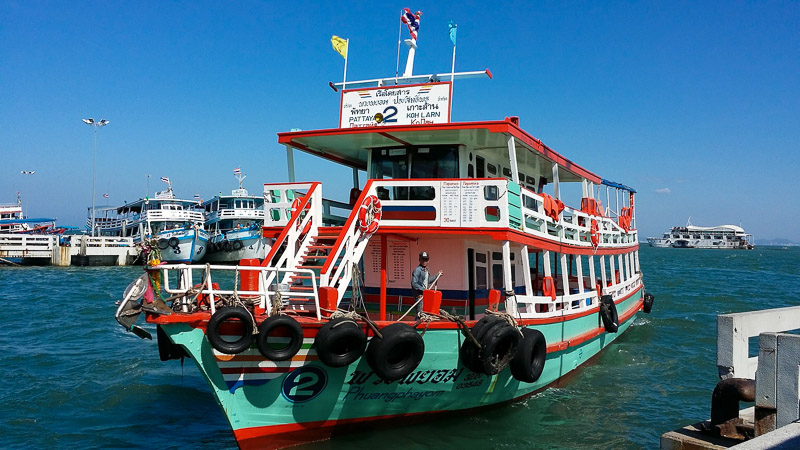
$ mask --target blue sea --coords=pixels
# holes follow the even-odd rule
[[[647,290],[656,296],[652,314],[639,316],[632,327],[592,362],[563,384],[517,403],[463,416],[431,418],[420,424],[371,429],[305,447],[311,449],[373,449],[391,445],[406,449],[536,449],[657,448],[662,433],[709,418],[711,393],[718,380],[716,365],[716,315],[800,304],[800,247],[763,247],[748,251],[660,249],[641,247],[640,260]],[[141,340],[124,330],[114,321],[115,301],[142,269],[136,267],[0,267],[0,402],[0,448],[237,448],[229,426],[193,362],[159,361],[156,342]]]

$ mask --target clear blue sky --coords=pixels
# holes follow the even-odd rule
[[[339,98],[326,84],[342,79],[343,59],[331,49],[330,36],[350,38],[349,80],[394,75],[400,8],[423,11],[415,73],[449,72],[452,52],[447,33],[449,19],[458,23],[457,71],[491,69],[495,79],[456,82],[452,120],[494,120],[519,115],[522,127],[562,154],[603,177],[637,188],[637,216],[642,238],[685,223],[689,215],[695,225],[741,224],[758,238],[800,238],[800,154],[800,2],[500,2],[487,6],[479,2],[162,2],[54,2],[4,0],[0,8],[0,203],[12,203],[20,190],[28,216],[56,216],[63,225],[83,225],[91,199],[93,130],[80,120],[89,117],[111,120],[98,134],[97,205],[105,205],[104,192],[113,206],[145,196],[148,173],[151,193],[163,187],[158,178],[169,175],[179,196],[188,199],[198,192],[204,199],[237,187],[231,170],[240,165],[247,176],[245,188],[260,193],[262,183],[286,181],[285,152],[275,133],[292,129],[332,128],[337,126]],[[330,172],[306,158],[299,158],[303,179],[322,179],[328,197],[346,191],[350,173]]]

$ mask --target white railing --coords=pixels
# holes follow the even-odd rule
[[[264,219],[265,215],[264,209],[225,209],[212,212],[207,216],[206,220],[211,221],[229,219],[233,219],[254,220],[261,221]]]
[[[284,302],[289,295],[293,297],[306,298],[313,302],[318,321],[321,317],[318,296],[318,286],[311,269],[282,268],[254,266],[198,265],[177,264],[166,266],[160,269],[162,273],[162,287],[167,294],[174,295],[183,295],[178,301],[184,312],[188,312],[188,304],[193,300],[193,296],[187,295],[190,291],[194,294],[203,294],[208,296],[211,314],[216,311],[216,298],[221,295],[230,296],[234,295],[244,298],[257,299],[259,306],[269,314],[272,309],[272,304],[279,296]],[[290,287],[286,284],[276,283],[281,274],[302,273],[311,275],[311,290],[302,292],[290,292]],[[241,283],[243,272],[258,272],[258,290],[244,290],[235,285],[236,278]],[[218,287],[213,287],[216,282]]]
[[[198,211],[174,210],[147,210],[142,216],[143,220],[152,221],[168,221],[172,220],[177,221],[189,221],[201,223],[203,222],[203,213]]]
[[[758,357],[749,357],[749,339],[762,333],[771,332],[781,332],[800,328],[800,307],[787,307],[774,309],[720,315],[717,319],[717,364],[720,378],[754,378],[758,367]]]
[[[300,265],[303,257],[322,223],[322,195],[321,182],[312,183],[294,183],[265,185],[264,195],[270,197],[270,204],[265,206],[266,212],[265,227],[277,226],[286,220],[281,233],[273,245],[265,260],[270,267],[277,270],[268,275],[267,282],[272,283],[279,274],[284,274],[279,283],[287,283],[297,271],[293,269]],[[282,246],[284,249],[278,260],[273,262],[275,255]],[[308,192],[302,197],[297,197],[300,188]],[[275,189],[280,192],[280,198],[275,198],[274,193]],[[271,211],[278,211],[278,215],[273,215]],[[292,191],[292,195],[287,194]]]
[[[58,242],[59,236],[55,235],[32,235],[26,234],[14,233],[12,234],[0,234],[0,251],[6,252],[33,251],[44,251],[49,252],[58,246]]]
[[[599,302],[599,296],[594,284],[589,277],[584,277],[584,291],[557,296],[554,301],[550,296],[532,295],[517,295],[506,300],[506,308],[514,316],[520,318],[544,318],[557,317],[577,313],[596,307]],[[601,295],[611,295],[614,300],[621,298],[635,291],[641,287],[641,274],[635,273],[630,278],[602,289]],[[569,286],[570,291],[578,289],[578,280],[571,280]],[[561,289],[561,283],[558,283],[558,289]],[[599,278],[596,283],[600,282]]]

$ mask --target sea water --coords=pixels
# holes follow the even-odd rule
[[[639,254],[646,288],[656,299],[651,315],[640,314],[633,325],[597,358],[559,387],[549,389],[523,401],[463,415],[426,418],[423,423],[379,427],[364,426],[362,432],[303,447],[313,449],[370,449],[391,447],[407,449],[534,449],[657,448],[662,433],[709,417],[711,392],[718,381],[716,365],[716,318],[718,314],[800,305],[800,247],[761,247],[751,251],[659,249],[642,246]],[[71,268],[47,267],[2,267],[0,275],[0,448],[236,448],[235,440],[206,383],[191,360],[160,362],[155,341],[142,340],[122,329],[113,319],[116,300],[142,269],[137,267]]]

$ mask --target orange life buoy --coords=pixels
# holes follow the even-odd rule
[[[542,284],[543,296],[550,296],[552,300],[556,300],[556,292],[554,280],[551,276],[545,276],[543,279]]]
[[[303,197],[298,197],[293,200],[291,207],[292,211],[297,211],[300,207]],[[296,220],[296,228],[299,229],[300,223],[305,216],[303,213],[309,209],[309,205],[306,205],[305,210],[299,214]],[[307,223],[302,232],[302,234],[306,234],[310,230],[311,222]]]
[[[382,210],[380,200],[374,195],[370,195],[365,198],[360,207],[358,212],[359,226],[360,231],[365,234],[371,234],[377,231],[382,214]]]
[[[599,300],[602,296],[602,284],[598,282],[597,284],[596,282],[596,286],[597,296]]]
[[[599,243],[599,230],[598,226],[597,221],[593,219],[591,222],[590,233],[591,231],[591,242],[593,246],[593,247],[597,247]]]

